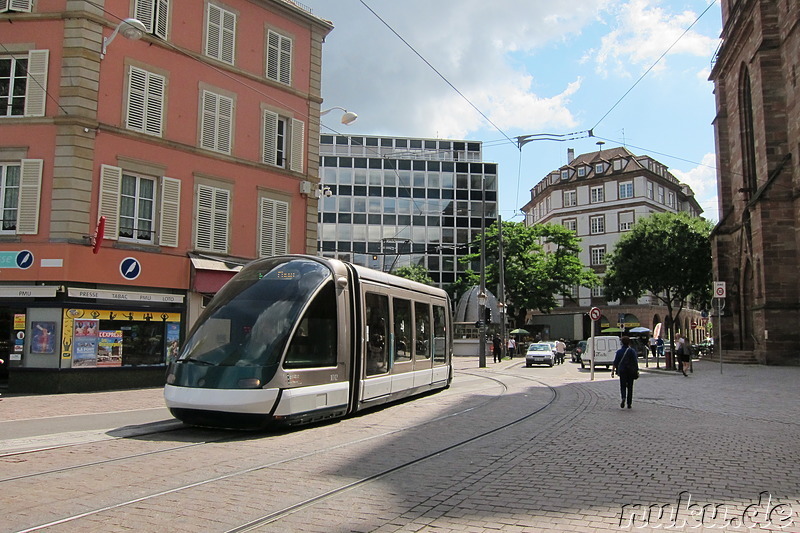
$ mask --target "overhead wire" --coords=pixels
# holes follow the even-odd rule
[[[468,98],[420,53],[387,22],[370,7],[364,0],[360,0],[360,3],[368,10],[396,36],[416,55],[429,67],[449,86],[477,112],[490,124],[510,142],[515,142]]]

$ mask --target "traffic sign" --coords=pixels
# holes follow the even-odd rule
[[[601,317],[601,312],[599,308],[595,307],[594,307],[589,311],[589,315],[591,319],[591,320],[596,321],[600,319]]]
[[[714,292],[713,296],[716,298],[726,298],[726,282],[722,281],[715,281],[714,284]]]
[[[690,325],[691,329],[697,329],[698,325],[698,323],[696,320],[692,320]]]

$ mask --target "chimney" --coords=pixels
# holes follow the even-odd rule
[[[568,164],[572,162],[575,158],[575,153],[574,148],[568,148],[567,155],[568,160],[567,162]]]

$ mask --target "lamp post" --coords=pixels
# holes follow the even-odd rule
[[[478,296],[479,312],[479,368],[486,368],[486,315],[485,311],[486,307],[485,257],[485,176],[482,180],[481,217],[481,239],[480,262],[480,287]]]
[[[320,111],[320,116],[323,116],[335,109],[339,110],[344,111],[341,120],[341,124],[348,125],[354,122],[358,117],[357,113],[351,112],[344,108],[339,106],[335,106],[325,110]]]
[[[111,35],[103,40],[101,55],[101,60],[106,54],[107,48],[120,32],[125,38],[132,40],[138,40],[147,32],[145,25],[137,19],[133,18],[126,18],[119,23]]]

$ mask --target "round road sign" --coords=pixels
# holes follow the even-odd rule
[[[600,319],[601,317],[601,312],[599,308],[595,307],[594,307],[589,311],[589,315],[591,319],[595,321]]]

